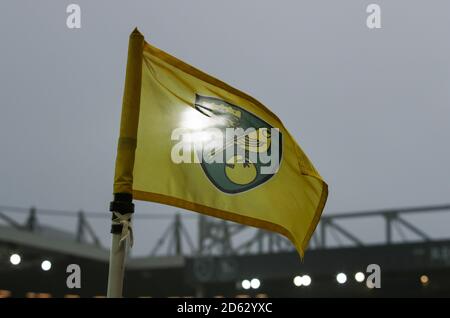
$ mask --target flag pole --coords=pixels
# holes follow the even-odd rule
[[[144,36],[135,28],[129,38],[128,53],[120,128],[115,169],[114,186],[114,199],[110,204],[110,210],[112,213],[112,222],[111,231],[112,235],[107,294],[107,298],[113,298],[122,297],[123,281],[125,269],[125,263],[128,242],[132,247],[133,239],[131,225],[131,218],[134,211],[134,204],[132,203],[133,179],[133,172],[135,151],[137,143],[137,131],[139,116],[142,66],[142,59],[144,43]]]
[[[133,239],[131,227],[131,218],[134,211],[134,205],[132,202],[132,195],[127,193],[118,193],[114,195],[114,200],[110,204],[110,211],[113,212],[111,228],[112,240],[110,255],[107,296],[109,298],[118,298],[122,297],[123,283],[127,248],[128,244],[133,242]]]
[[[118,298],[122,297],[123,281],[124,277],[125,261],[126,249],[125,242],[120,243],[121,234],[113,234],[110,254],[108,279],[107,296],[109,298]]]

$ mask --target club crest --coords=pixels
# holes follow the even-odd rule
[[[281,132],[253,114],[240,107],[227,102],[221,99],[196,95],[195,109],[218,123],[213,128],[220,131],[219,140],[215,140],[213,145],[206,149],[198,150],[197,155],[203,158],[200,163],[205,174],[216,187],[223,192],[233,194],[249,190],[266,182],[277,173],[282,157],[282,136]]]

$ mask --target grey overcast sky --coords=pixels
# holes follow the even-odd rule
[[[325,213],[393,207],[446,203],[450,201],[450,2],[445,0],[370,0],[315,1],[283,0],[212,1],[208,0],[82,1],[25,1],[1,0],[0,8],[0,205],[26,206],[71,210],[106,211],[111,198],[114,163],[123,89],[128,36],[136,25],[149,42],[259,99],[280,117],[330,185],[330,194]],[[160,224],[137,224],[137,252],[147,252],[162,229]],[[366,6],[371,3],[380,4],[382,11],[382,29],[370,30],[366,27]],[[71,30],[66,27],[66,6],[74,2],[81,6],[82,29]],[[138,203],[138,213],[172,213],[174,208],[148,203]],[[102,238],[107,242],[108,220],[94,221],[106,233]],[[444,224],[436,222],[436,230],[445,230]],[[61,226],[69,226],[66,220],[57,220]]]

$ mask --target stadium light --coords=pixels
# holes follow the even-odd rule
[[[250,289],[251,285],[251,282],[250,281],[246,279],[247,280],[243,280],[241,284],[243,289],[247,290]]]
[[[21,256],[18,254],[12,254],[10,257],[10,261],[12,265],[19,265],[21,261]]]
[[[354,277],[355,277],[355,279],[356,281],[361,283],[362,282],[364,281],[365,277],[364,273],[360,272],[357,272]]]
[[[336,279],[339,284],[343,284],[346,283],[347,279],[347,277],[345,273],[339,273],[338,275],[337,273]]]
[[[425,285],[429,283],[429,277],[426,275],[422,275],[420,278],[420,283],[421,281],[422,285]]]
[[[47,271],[51,269],[52,263],[50,261],[46,260],[44,260],[41,264],[41,268],[43,271]]]
[[[250,283],[252,288],[254,289],[258,289],[259,288],[261,284],[259,279],[255,278],[253,278]]]
[[[295,276],[293,280],[294,285],[298,287],[303,286],[309,286],[311,283],[311,277],[308,275],[305,275],[301,276]]]
[[[293,280],[294,285],[298,287],[302,286],[303,284],[303,280],[301,276],[295,276]]]
[[[311,284],[311,280],[312,281],[310,276],[308,275],[304,275],[302,278],[302,282],[304,286],[308,286]]]

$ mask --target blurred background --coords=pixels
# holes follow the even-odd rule
[[[450,2],[442,0],[431,3],[417,0],[339,1],[205,1],[75,1],[81,8],[81,29],[69,29],[66,25],[68,1],[1,1],[0,7],[0,295],[4,297],[93,297],[106,295],[111,195],[129,33],[136,25],[150,43],[254,96],[279,116],[331,187],[325,212],[302,262],[288,241],[277,235],[157,204],[137,201],[134,222],[135,245],[130,253],[125,281],[125,297],[205,296],[250,297],[351,297],[450,296],[450,146],[450,89]],[[79,264],[82,271],[82,289],[68,289],[66,283],[68,264]],[[381,7],[382,29],[368,29],[366,6],[375,2]],[[381,266],[381,289],[366,285],[368,264]]]

